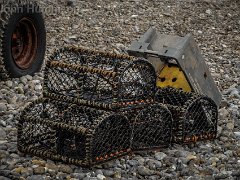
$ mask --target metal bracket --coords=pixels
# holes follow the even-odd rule
[[[157,32],[155,28],[151,28],[137,41],[133,42],[128,50],[129,55],[146,58],[155,66],[156,72],[159,72],[159,67],[163,68],[163,62],[169,62],[173,60],[177,63],[184,73],[188,81],[194,92],[206,95],[213,99],[218,106],[219,106],[221,102],[222,96],[212,77],[208,67],[204,60],[198,47],[191,33],[183,37],[168,35],[164,35]],[[150,57],[154,56],[155,61],[153,63]],[[159,63],[156,63],[156,57],[157,59]]]

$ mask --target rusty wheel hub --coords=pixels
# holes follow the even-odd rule
[[[12,36],[12,46],[11,48],[12,52],[12,56],[17,66],[21,69],[27,69],[31,66],[34,61],[36,55],[37,49],[37,32],[33,22],[29,19],[28,18],[24,18],[19,21],[19,22],[16,27]]]

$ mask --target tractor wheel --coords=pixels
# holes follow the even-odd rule
[[[1,12],[0,23],[0,78],[5,79],[9,77],[20,77],[28,74],[31,75],[40,70],[42,64],[44,60],[46,44],[46,34],[43,16],[38,5],[35,2],[27,0],[9,0],[0,4],[2,8],[0,14]]]

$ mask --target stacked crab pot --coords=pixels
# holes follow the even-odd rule
[[[18,146],[20,151],[43,157],[86,166],[92,165],[116,158],[134,151],[164,147],[171,143],[172,133],[172,117],[171,113],[166,106],[161,103],[155,102],[156,81],[156,77],[154,69],[148,61],[131,57],[126,55],[120,55],[73,48],[64,48],[55,52],[46,64],[44,88],[44,98],[30,104],[22,113],[19,122]]]

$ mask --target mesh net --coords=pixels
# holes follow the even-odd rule
[[[133,125],[132,123],[133,134],[132,147],[136,151],[140,150],[158,148],[159,148],[171,145],[172,127],[172,117],[170,112],[163,106],[159,104],[154,104],[140,110],[137,110],[136,115],[137,116],[132,116]]]
[[[193,94],[191,93],[187,93],[180,90],[178,90],[171,88],[162,88],[164,89],[159,89],[157,92],[157,97],[156,97],[158,102],[162,102],[161,103],[170,105],[175,106],[180,106],[178,107],[184,106],[184,105],[189,99],[193,97]]]
[[[125,153],[130,151],[131,137],[131,127],[129,121],[124,116],[120,115],[111,115],[107,117],[95,128],[93,136],[91,140],[92,155],[92,161],[100,162],[106,160],[108,160],[112,158],[117,157]]]
[[[196,100],[190,105],[189,104],[188,109],[185,115],[186,120],[184,123],[185,130],[184,133],[184,140],[187,141],[194,141],[208,139],[212,139],[216,138],[217,130],[217,123],[218,115],[217,108],[214,102],[210,99],[206,97],[201,97]]]
[[[149,149],[166,146],[171,142],[171,133],[172,121],[171,114],[164,105],[156,104],[151,104],[143,106],[139,106],[124,108],[117,112],[102,110],[90,107],[77,105],[44,98],[30,104],[23,112],[20,118],[18,128],[18,146],[20,151],[52,159],[61,160],[65,162],[86,166],[101,163],[127,154],[134,150],[138,150]]]
[[[76,164],[86,166],[92,165],[116,158],[134,151],[159,148],[170,145],[172,141],[180,143],[186,143],[215,138],[217,131],[217,119],[218,115],[217,106],[210,98],[192,93],[188,93],[170,88],[160,89],[156,92],[156,78],[155,71],[152,65],[147,61],[126,56],[73,48],[64,48],[55,52],[47,62],[44,81],[44,94],[47,98],[40,99],[30,104],[23,112],[19,120],[18,133],[18,146],[21,151],[48,158]]]
[[[66,49],[57,51],[50,59],[53,61],[48,61],[47,64],[45,74],[45,84],[44,89],[46,93],[61,95],[90,101],[99,102],[107,104],[115,102],[119,105],[123,102],[129,102],[139,100],[145,100],[153,97],[155,92],[156,75],[153,66],[145,60],[133,60],[128,56],[121,56],[110,54],[102,54],[92,51],[84,51],[80,49]]]
[[[165,103],[171,112],[174,120],[173,127],[174,140],[177,142],[183,142],[187,143],[202,140],[212,139],[216,137],[217,131],[217,122],[218,116],[217,105],[210,98],[192,93],[188,93],[169,88],[164,89],[159,89],[156,95],[156,101],[163,103]]]

